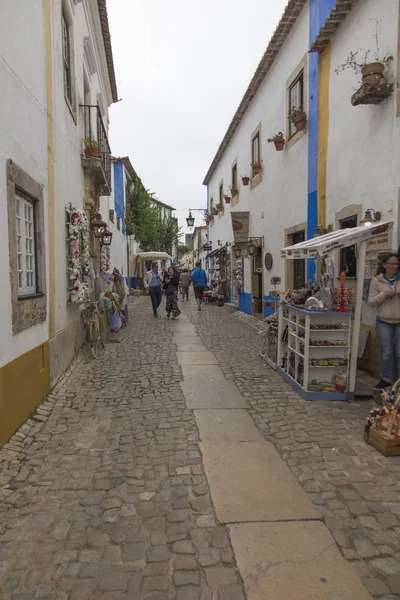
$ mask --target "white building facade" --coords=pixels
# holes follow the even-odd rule
[[[4,5],[0,25],[0,79],[7,94],[1,96],[0,139],[0,163],[4,176],[0,180],[0,205],[6,218],[0,224],[0,240],[5,258],[0,268],[4,286],[0,302],[3,330],[0,349],[0,445],[5,441],[40,401],[66,368],[84,339],[80,305],[72,304],[67,273],[70,244],[66,224],[70,205],[88,219],[90,234],[90,261],[98,262],[99,244],[91,231],[90,218],[99,211],[99,196],[111,192],[110,153],[107,137],[109,104],[117,100],[117,94],[105,0],[33,0],[27,3],[18,0]],[[91,136],[90,146],[98,148],[97,158],[86,158],[83,139]],[[19,43],[21,39],[29,39],[29,49]],[[16,373],[27,373],[27,377],[16,377]]]
[[[262,312],[265,316],[269,312],[265,303],[272,291],[300,287],[315,278],[315,264],[311,261],[281,261],[279,249],[314,236],[318,227],[337,229],[357,226],[368,208],[380,212],[380,220],[393,220],[395,224],[393,236],[382,239],[378,247],[370,245],[368,255],[369,273],[356,273],[356,248],[336,253],[334,258],[337,276],[343,269],[347,274],[347,285],[353,287],[357,276],[366,276],[366,291],[380,250],[397,250],[399,242],[399,193],[400,185],[399,152],[400,100],[395,83],[399,76],[399,2],[390,0],[343,1],[339,0],[294,0],[289,3],[210,167],[206,179],[209,213],[217,212],[209,223],[209,235],[215,250],[217,239],[222,240],[231,258],[231,281],[239,280],[238,293],[231,289],[230,299],[236,301],[240,309],[248,313]],[[361,49],[369,50],[367,63],[390,57],[377,90],[364,88],[360,76],[349,69],[340,69],[352,52],[358,51],[359,61],[363,58]],[[257,248],[255,257],[235,259],[231,212],[249,213],[249,234]],[[301,105],[307,116],[307,124],[303,131],[296,132],[288,116],[290,108]],[[371,331],[371,345],[374,337],[374,314],[364,303],[362,320],[365,328]],[[285,141],[284,151],[276,151],[273,143],[266,142],[281,131]],[[260,174],[256,174],[251,166],[257,159],[262,161]],[[277,286],[271,283],[272,276],[282,280]],[[228,187],[233,185],[239,190],[234,196]],[[247,186],[242,181],[242,174],[250,178]],[[231,198],[227,204],[223,194]]]

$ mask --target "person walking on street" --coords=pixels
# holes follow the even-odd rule
[[[178,294],[179,276],[176,271],[174,267],[169,267],[167,275],[164,280],[164,287],[166,295],[166,306],[167,318],[170,318],[171,312],[173,320],[180,315],[180,311],[178,307],[177,300]]]
[[[158,263],[153,261],[152,265],[152,269],[145,274],[144,282],[145,288],[149,290],[154,316],[156,319],[158,316],[158,308],[161,303],[161,289],[162,279],[158,271]]]
[[[189,299],[189,294],[190,276],[187,268],[185,268],[182,273],[181,276],[180,280],[182,287],[182,302],[184,302],[185,296],[188,301]]]
[[[379,390],[392,386],[393,374],[393,345],[394,345],[397,364],[397,376],[400,377],[400,274],[399,270],[400,262],[397,254],[391,253],[383,257],[382,261],[377,274],[371,281],[368,304],[376,309],[377,314],[376,321],[376,331],[380,346],[381,356],[381,381],[373,388]]]
[[[207,276],[205,270],[201,268],[201,262],[196,262],[196,268],[192,271],[191,276],[191,280],[193,283],[194,290],[196,301],[198,305],[198,311],[201,311],[201,303],[203,299],[203,292],[207,285]]]

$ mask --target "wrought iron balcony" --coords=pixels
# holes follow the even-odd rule
[[[98,105],[79,105],[83,112],[85,137],[85,150],[82,156],[82,166],[86,172],[88,172],[94,181],[95,185],[100,187],[100,191],[101,195],[111,195],[111,151],[101,113]]]

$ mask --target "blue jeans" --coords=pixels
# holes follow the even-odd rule
[[[397,364],[397,376],[400,377],[400,323],[396,324],[391,324],[377,319],[376,324],[376,331],[380,346],[381,358],[381,378],[389,383],[392,383],[393,375],[393,346],[394,344]]]
[[[158,308],[160,306],[162,298],[161,291],[161,287],[162,286],[159,285],[155,286],[150,286],[149,289],[150,296],[152,304],[153,311],[156,316]]]

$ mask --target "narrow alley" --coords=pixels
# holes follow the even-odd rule
[[[2,600],[32,600],[38,598],[57,600],[293,600],[334,600],[400,599],[400,465],[396,458],[385,458],[363,441],[364,421],[372,403],[305,402],[258,357],[260,338],[252,321],[226,307],[206,306],[198,313],[193,300],[182,305],[182,314],[176,322],[153,318],[148,297],[130,298],[130,324],[94,361],[84,349],[40,407],[0,451],[0,595]]]

